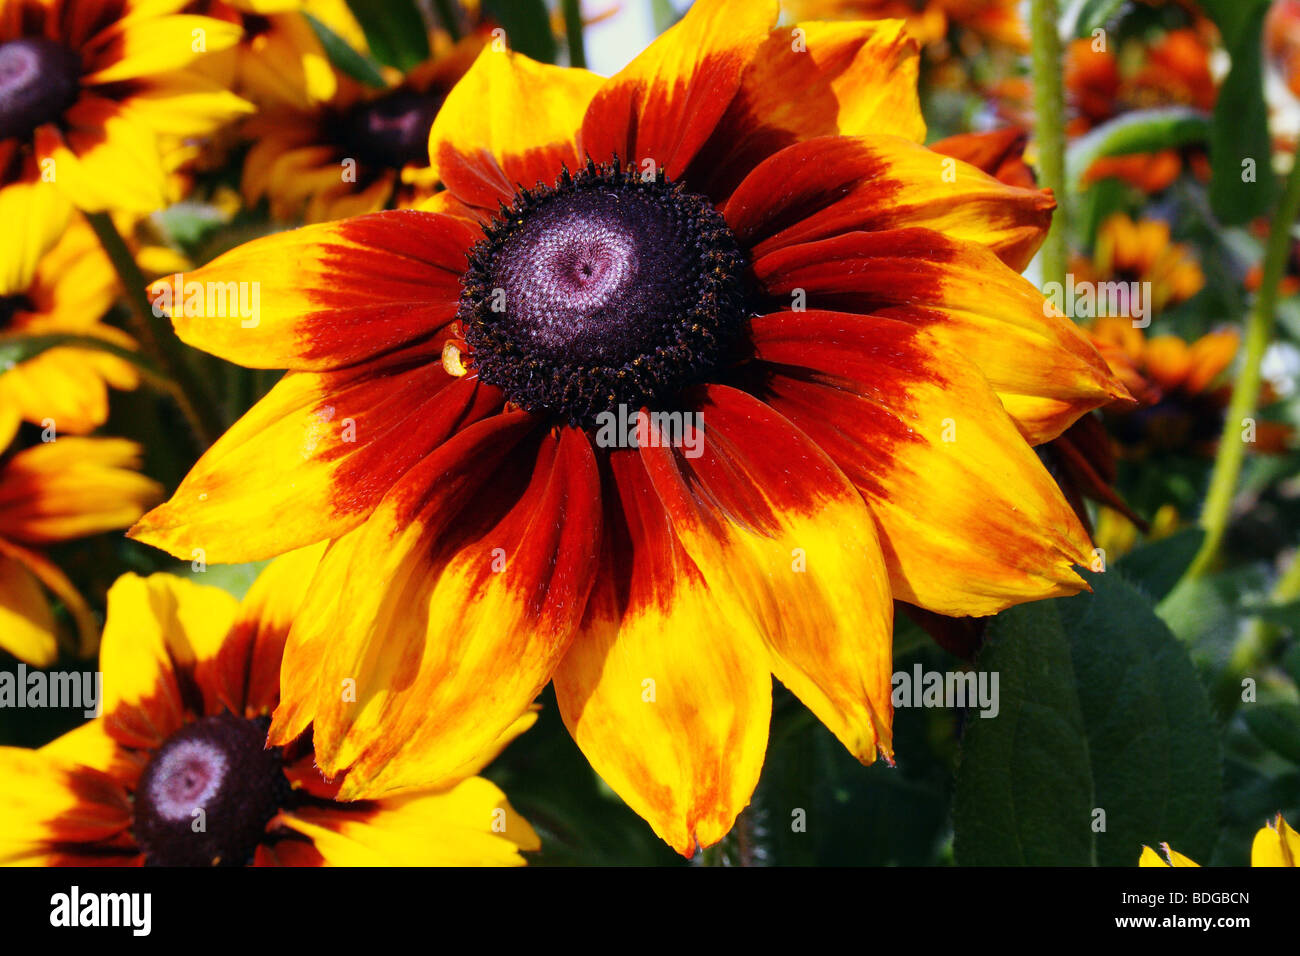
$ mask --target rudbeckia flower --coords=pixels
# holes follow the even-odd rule
[[[177,13],[187,0],[3,0],[0,4],[0,187],[15,183],[53,183],[79,207],[90,212],[116,209],[147,212],[164,206],[168,198],[159,135],[198,135],[249,109],[246,103],[218,86],[182,69],[206,52],[219,50],[238,41],[239,28],[212,18]],[[33,204],[24,215],[38,217],[44,211]]]
[[[314,766],[310,736],[280,748],[265,746],[270,711],[276,706],[282,646],[321,547],[284,556],[265,570],[241,604],[223,590],[169,575],[123,576],[111,587],[101,652],[103,714],[38,750],[0,747],[0,865],[113,865],[522,865],[519,851],[539,849],[537,836],[492,783],[473,775],[438,790],[415,790],[395,797],[353,804],[337,801],[338,782],[328,783]],[[510,734],[522,729],[535,717],[529,713]]]
[[[1223,378],[1238,350],[1241,335],[1233,328],[1214,330],[1191,344],[1176,335],[1162,335],[1149,338],[1126,319],[1101,319],[1089,330],[1095,344],[1137,401],[1106,408],[1109,429],[1125,455],[1138,458],[1151,453],[1176,452],[1212,456],[1221,434],[1232,388]],[[1251,448],[1265,453],[1283,450],[1291,431],[1284,423],[1258,422]],[[1271,392],[1266,389],[1265,403],[1272,400]]]
[[[1280,813],[1257,832],[1252,844],[1251,867],[1295,867],[1300,865],[1300,834],[1290,827]],[[1186,856],[1173,850],[1168,844],[1161,844],[1163,857],[1150,847],[1144,846],[1139,861],[1139,867],[1199,867],[1197,863]]]
[[[331,540],[289,639],[272,740],[284,743],[313,725],[320,767],[347,774],[342,793],[366,797],[459,772],[553,680],[564,721],[598,773],[680,853],[719,841],[753,793],[765,752],[774,674],[864,762],[891,755],[890,662],[893,598],[946,614],[987,615],[1020,602],[1080,591],[1091,542],[1029,446],[1055,437],[1084,412],[1125,393],[1085,337],[1018,274],[1042,240],[1053,204],[1042,192],[1007,186],[955,158],[928,151],[916,96],[917,50],[897,22],[802,23],[801,46],[777,22],[777,3],[704,0],[612,79],[487,49],[449,95],[430,133],[431,164],[446,187],[423,210],[391,211],[282,233],[237,248],[192,275],[196,281],[259,281],[262,319],[254,329],[215,316],[176,314],[183,340],[242,364],[292,370],[200,460],[172,498],[133,528],[134,537],[182,555],[202,546],[212,562],[240,561]],[[356,703],[337,700],[341,680],[356,681]]]
[[[1149,292],[1142,291],[1145,302],[1121,303],[1122,313],[1136,319],[1139,305],[1149,309],[1149,318],[1192,298],[1205,286],[1205,277],[1195,254],[1188,245],[1172,242],[1169,224],[1157,219],[1134,220],[1124,213],[1116,213],[1103,222],[1098,231],[1091,259],[1076,257],[1070,266],[1077,282],[1101,283],[1116,282],[1149,285]]]
[[[365,35],[343,0],[203,0],[191,5],[192,11],[231,23],[240,29],[240,43],[200,60],[194,68],[257,104],[287,103],[303,109],[332,98],[337,90],[337,74],[310,22],[302,14],[310,14],[354,49],[365,49]]]
[[[905,19],[909,34],[926,46],[947,40],[951,27],[968,32],[982,39],[1020,50],[1028,49],[1027,26],[1020,14],[1018,0],[893,0],[784,0],[782,6],[794,19]]]
[[[65,574],[37,550],[49,544],[127,527],[162,496],[162,487],[136,472],[140,459],[140,447],[126,440],[66,437],[15,452],[5,451],[13,440],[20,419],[14,410],[0,406],[0,649],[41,667],[52,663],[58,654],[57,625],[42,587],[57,595],[71,614],[80,632],[80,652],[92,652],[96,626],[88,607]]]
[[[1182,105],[1206,112],[1213,111],[1219,90],[1210,68],[1210,58],[1218,36],[1212,24],[1205,20],[1196,26],[1166,31],[1154,44],[1142,47],[1137,58],[1107,48],[1097,49],[1091,39],[1074,39],[1067,49],[1065,79],[1067,94],[1073,113],[1067,127],[1074,137],[1132,110]],[[1161,192],[1175,182],[1186,165],[1205,182],[1209,177],[1208,157],[1202,144],[1195,144],[1182,148],[1096,159],[1084,175],[1085,184],[1112,177],[1120,179],[1149,194]],[[1136,61],[1136,67],[1121,70],[1121,62]]]
[[[131,337],[100,321],[115,299],[118,288],[117,277],[89,225],[78,215],[54,246],[41,257],[16,257],[0,275],[0,336],[65,334],[96,337],[125,348],[135,347]],[[43,352],[7,370],[0,369],[0,407],[9,407],[33,425],[51,422],[58,432],[85,433],[104,423],[108,413],[108,386],[130,390],[139,383],[135,368],[126,360],[100,350],[62,345]]]
[[[290,103],[269,106],[243,126],[242,134],[253,141],[245,161],[241,186],[246,201],[252,206],[267,197],[273,218],[288,221],[302,218],[309,222],[319,222],[381,210],[392,205],[410,205],[432,194],[437,179],[429,165],[428,142],[430,128],[447,92],[466,71],[485,42],[485,35],[474,34],[455,44],[437,30],[429,36],[434,57],[405,75],[392,75],[390,86],[382,90],[371,89],[343,74],[335,74],[335,89],[329,100],[298,107]]]

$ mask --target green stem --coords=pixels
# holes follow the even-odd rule
[[[1231,713],[1240,701],[1242,679],[1257,672],[1272,654],[1283,633],[1282,628],[1255,616],[1249,622],[1233,647],[1227,663],[1218,681],[1216,697],[1224,713]],[[1291,563],[1275,584],[1270,594],[1270,604],[1276,606],[1300,599],[1300,548],[1291,557]]]
[[[454,42],[460,41],[462,35],[460,27],[459,15],[453,0],[434,0],[434,5],[443,28]]]
[[[209,447],[224,431],[224,424],[206,385],[195,373],[185,358],[183,348],[166,317],[155,314],[147,294],[147,283],[127,245],[107,213],[88,213],[87,218],[99,239],[122,285],[133,316],[133,328],[144,350],[158,365],[175,386],[169,390],[203,447]]]
[[[1300,157],[1293,162],[1281,203],[1272,222],[1266,250],[1262,280],[1246,329],[1243,364],[1237,378],[1227,411],[1200,523],[1206,534],[1201,548],[1185,575],[1190,578],[1202,576],[1212,564],[1225,535],[1247,445],[1242,439],[1243,420],[1255,417],[1262,384],[1261,362],[1273,335],[1279,286],[1284,272],[1291,245],[1291,229],[1300,210]]]
[[[1066,150],[1062,47],[1058,27],[1059,19],[1059,0],[1031,0],[1032,78],[1036,119],[1035,125],[1040,177],[1044,186],[1052,190],[1057,206],[1041,255],[1043,284],[1064,281],[1068,262],[1067,228],[1069,217],[1066,184]]]
[[[577,68],[586,68],[586,61],[582,15],[581,14],[580,0],[563,0],[563,6],[566,29],[566,36],[570,66]]]

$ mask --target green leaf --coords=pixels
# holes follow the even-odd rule
[[[1201,0],[1201,6],[1206,14],[1217,24],[1226,44],[1230,49],[1250,26],[1252,18],[1268,7],[1272,0]]]
[[[1117,561],[1115,567],[1126,579],[1134,584],[1156,604],[1172,591],[1199,550],[1205,534],[1203,529],[1194,527],[1181,530],[1168,537],[1142,545]]]
[[[1065,22],[1073,24],[1070,30],[1071,35],[1080,38],[1089,37],[1095,29],[1102,27],[1115,17],[1127,0],[1075,0],[1065,11]]]
[[[1094,593],[1016,607],[998,616],[990,627],[989,642],[979,661],[980,670],[999,674],[1000,708],[997,717],[970,719],[963,742],[953,809],[956,859],[965,865],[1136,865],[1142,846],[1167,841],[1194,858],[1208,859],[1213,848],[1221,789],[1220,746],[1206,696],[1187,654],[1132,585],[1113,575],[1087,575]],[[1104,810],[1104,830],[1096,830],[1096,810]]]
[[[382,63],[406,72],[429,59],[431,54],[428,38],[428,28],[415,3],[410,0],[347,0],[347,5],[362,28],[373,56]]]
[[[1275,704],[1254,704],[1243,707],[1243,714],[1247,727],[1261,743],[1293,763],[1300,765],[1300,705],[1289,703]]]
[[[549,14],[543,0],[483,0],[484,9],[491,19],[505,29],[508,47],[513,50],[540,62],[552,63],[556,62],[558,46],[552,30]]]
[[[338,69],[362,83],[377,88],[382,88],[386,85],[378,68],[374,62],[354,49],[345,41],[311,14],[303,12],[304,16],[316,34],[331,61]]]
[[[1186,107],[1165,107],[1126,113],[1101,125],[1070,145],[1067,154],[1067,181],[1077,184],[1096,160],[1103,157],[1155,152],[1161,150],[1181,147],[1189,143],[1208,141],[1211,133],[1210,117],[1200,111]]]
[[[1268,125],[1268,108],[1265,100],[1262,61],[1262,28],[1267,6],[1257,5],[1245,14],[1234,14],[1232,30],[1237,35],[1228,44],[1233,66],[1221,87],[1215,109],[1210,143],[1211,169],[1210,199],[1212,209],[1223,223],[1231,225],[1242,224],[1269,211],[1273,204],[1276,185],[1271,166],[1272,143]],[[1253,164],[1253,182],[1245,180],[1245,164]]]
[[[1260,618],[1265,621],[1295,631],[1300,631],[1300,600],[1281,604],[1266,604],[1255,606],[1248,606],[1242,609],[1247,615]]]

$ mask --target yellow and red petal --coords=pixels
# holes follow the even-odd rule
[[[270,714],[278,702],[282,654],[289,631],[325,549],[322,543],[283,554],[264,569],[239,605],[234,621],[215,657],[197,663],[195,672],[208,712],[224,707],[233,713],[250,717]]]
[[[1045,191],[1008,186],[954,157],[944,156],[907,140],[888,136],[824,137],[793,145],[762,162],[737,188],[722,209],[729,225],[755,258],[789,245],[831,238],[851,231],[873,231],[919,227],[985,246],[1018,272],[1025,268],[1045,236],[1055,203]]]
[[[290,372],[203,455],[168,501],[146,514],[130,531],[130,536],[189,560],[199,548],[205,560],[223,564],[259,560],[342,535],[365,520],[383,496],[413,466],[424,459],[457,430],[500,410],[503,400],[497,390],[472,378],[455,380],[444,371],[438,356],[416,349],[344,370],[324,372]]]
[[[178,303],[175,276],[157,281],[149,289],[156,308],[169,307],[178,335],[189,344],[248,367],[322,370],[347,366],[431,336],[454,319],[467,250],[479,237],[463,220],[412,210],[397,210],[310,226],[248,242],[183,278]],[[242,292],[254,315],[244,318],[215,291]]]
[[[698,457],[685,457],[682,447],[642,447],[641,456],[674,532],[714,593],[735,595],[765,642],[774,674],[863,762],[892,754],[890,688],[893,601],[874,522],[861,496],[828,455],[776,411],[750,395],[724,385],[701,386],[691,395],[691,405],[703,416],[704,438]]]
[[[769,315],[753,321],[752,339],[759,362],[753,364],[751,387],[827,452],[859,488],[879,525],[894,597],[949,616],[987,615],[1024,601],[1078,592],[1085,585],[1072,566],[1091,563],[1091,542],[1053,480],[1021,436],[976,366],[922,327],[892,319],[825,312]]]
[[[313,736],[318,764],[327,776],[348,771],[339,795],[346,800],[420,786],[443,786],[477,770],[551,676],[577,628],[595,572],[601,523],[599,478],[589,440],[581,430],[568,429],[538,437],[538,421],[518,411],[490,418],[459,433],[401,478],[358,532],[355,547],[328,550],[287,644],[281,691],[285,702],[272,725],[272,741],[283,742],[294,734],[295,699],[306,689],[287,682],[290,675],[314,684]],[[315,663],[317,680],[298,655],[325,645],[330,651]]]
[[[613,451],[605,481],[605,546],[582,628],[554,675],[556,696],[565,724],[597,773],[678,852],[690,857],[698,846],[712,846],[728,832],[756,786],[765,754],[771,706],[771,665],[761,635],[739,601],[725,589],[711,588],[674,534],[636,451]]]
[[[138,465],[142,450],[135,443],[120,439],[68,437],[27,448],[13,456],[0,470],[0,536],[19,543],[44,544],[130,526],[148,505],[160,498],[161,486],[132,469]]]
[[[87,211],[124,210],[145,214],[167,205],[169,199],[167,178],[157,134],[116,102],[98,97],[85,96],[64,114],[66,128],[60,129],[51,124],[38,127],[34,136],[35,151],[42,165],[53,173],[55,182],[78,208]]]
[[[207,52],[216,52],[238,44],[243,32],[239,25],[209,17],[193,15],[149,16],[124,17],[97,34],[80,51],[83,61],[82,84],[99,85],[120,82],[184,67]]]
[[[589,71],[542,64],[508,51],[496,51],[489,47],[481,52],[470,69],[451,89],[430,130],[431,173],[441,179],[454,196],[469,204],[496,212],[498,201],[509,204],[518,186],[532,188],[538,181],[551,185],[565,164],[572,170],[585,160],[575,144],[586,108],[604,80]]]
[[[528,822],[515,812],[500,789],[485,779],[473,776],[442,792],[422,792],[386,798],[353,809],[344,805],[319,808],[308,807],[280,815],[277,822],[310,838],[324,865],[337,866],[518,866],[526,863],[520,852],[540,849],[540,841]]]
[[[20,748],[0,747],[0,864],[31,863],[32,857],[55,851],[60,844],[89,844],[110,840],[127,829],[131,820],[131,804],[125,791],[107,774],[42,752]]]
[[[734,98],[740,93],[745,72],[763,47],[780,14],[776,0],[697,0],[678,23],[661,35],[630,64],[604,84],[592,100],[582,124],[581,149],[599,163],[618,155],[621,161],[640,165],[648,160],[672,177],[680,177],[717,127]]]
[[[973,362],[986,377],[1031,445],[1055,438],[1087,411],[1128,395],[1084,333],[1052,307],[1036,289],[980,244],[945,237],[926,228],[847,233],[825,240],[786,246],[758,258],[753,268],[773,310],[790,306],[795,290],[802,290],[806,307],[877,315],[915,323]]]
[[[695,187],[715,198],[726,196],[762,159],[797,142],[827,135],[897,135],[920,143],[926,134],[918,96],[919,49],[898,20],[897,21],[805,22],[772,31],[744,71],[741,87],[694,163],[687,177]]]
[[[155,748],[182,726],[186,718],[203,713],[203,699],[193,674],[201,662],[214,660],[233,621],[238,601],[220,588],[204,586],[166,573],[143,578],[130,573],[120,577],[108,591],[106,620],[101,649],[101,670],[106,674],[103,706],[106,731],[126,747]]]

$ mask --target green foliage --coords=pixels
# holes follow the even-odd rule
[[[386,85],[380,72],[374,61],[358,52],[328,27],[309,13],[303,12],[304,16],[316,34],[331,61],[339,70],[366,85],[377,88],[382,88]]]
[[[428,29],[415,3],[410,0],[347,0],[347,5],[364,31],[371,53],[379,62],[405,72],[427,60],[431,54],[428,38]]]
[[[958,862],[973,865],[1134,865],[1142,845],[1168,841],[1193,856],[1208,856],[1214,844],[1221,786],[1220,746],[1207,701],[1188,656],[1133,586],[1113,574],[1088,577],[1094,593],[1018,607],[1001,615],[990,628],[989,643],[979,660],[981,670],[1000,675],[1001,711],[996,719],[971,719],[964,736],[954,802],[955,850]]]
[[[505,29],[508,44],[511,49],[541,62],[554,63],[557,57],[558,45],[551,28],[549,13],[543,0],[483,0],[484,8],[491,18]]]

